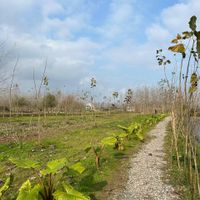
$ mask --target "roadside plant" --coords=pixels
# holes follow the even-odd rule
[[[117,140],[115,137],[106,137],[102,139],[101,142],[95,145],[91,145],[85,148],[85,152],[87,153],[91,150],[92,150],[95,156],[95,162],[96,168],[98,171],[101,166],[101,160],[102,154],[105,149],[105,147],[110,146],[114,146],[116,144]]]
[[[115,149],[120,150],[118,151],[123,151],[125,149],[124,144],[124,140],[127,139],[128,139],[128,134],[126,133],[115,134],[117,133],[113,134],[113,137],[116,138],[116,142],[114,148]]]
[[[199,105],[198,87],[200,78],[199,75],[200,44],[200,32],[197,28],[197,16],[192,16],[188,24],[189,26],[189,30],[177,34],[175,38],[171,40],[172,45],[167,49],[173,53],[175,58],[175,62],[172,62],[165,57],[162,50],[157,50],[157,55],[156,55],[159,65],[163,66],[164,70],[165,80],[167,89],[170,96],[171,108],[170,107],[171,116],[172,138],[171,145],[172,147],[171,152],[175,152],[175,157],[173,154],[172,156],[175,160],[179,172],[185,177],[185,181],[190,185],[189,189],[191,194],[191,198],[194,199],[200,198],[200,185],[198,159],[198,150],[199,146],[196,135],[195,130],[194,119],[197,119],[196,115]],[[166,65],[173,66],[172,76],[168,78],[166,71]]]
[[[67,199],[72,200],[77,199],[84,200],[88,200],[91,198],[86,195],[79,192],[73,188],[70,184],[66,183],[62,180],[64,173],[69,173],[72,171],[77,174],[81,174],[85,171],[85,167],[79,162],[72,165],[69,165],[66,159],[64,158],[59,159],[50,161],[47,163],[45,168],[41,167],[38,162],[32,160],[26,159],[20,159],[10,158],[9,160],[15,165],[19,168],[27,169],[31,169],[35,173],[36,177],[36,183],[33,187],[29,179],[23,183],[18,193],[17,200],[22,200],[26,199],[33,200],[58,200]]]
[[[118,124],[118,128],[122,129],[126,133],[128,138],[131,138],[129,137],[133,136],[140,140],[141,141],[145,140],[144,139],[144,135],[142,129],[142,125],[140,123],[134,122],[136,123],[132,123],[127,127],[119,125]]]

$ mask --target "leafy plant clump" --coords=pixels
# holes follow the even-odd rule
[[[81,200],[88,200],[91,198],[86,195],[79,192],[75,189],[68,183],[62,181],[62,177],[64,173],[70,174],[71,170],[72,171],[77,174],[81,174],[85,171],[85,167],[79,162],[70,166],[65,158],[49,161],[44,168],[40,167],[39,163],[35,161],[26,159],[20,159],[10,158],[10,160],[13,164],[19,168],[30,169],[34,171],[36,175],[37,181],[33,187],[29,179],[23,183],[19,190],[17,197],[17,200],[23,200],[27,199],[32,200],[72,200],[76,199]]]
[[[102,139],[101,142],[95,145],[91,145],[85,148],[85,152],[87,153],[91,150],[93,150],[93,152],[95,156],[95,163],[97,170],[100,168],[101,164],[101,158],[102,154],[105,149],[106,146],[114,146],[117,141],[118,140],[114,137],[106,137]]]
[[[133,137],[141,141],[144,141],[144,132],[142,127],[145,126],[151,126],[162,119],[164,116],[165,115],[162,115],[158,116],[152,116],[144,121],[142,124],[142,122],[140,123],[136,122],[132,123],[127,127],[119,125],[118,124],[118,128],[122,129],[126,134],[127,135],[123,135],[123,136],[128,138]]]

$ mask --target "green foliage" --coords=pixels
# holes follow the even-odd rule
[[[50,174],[55,174],[60,170],[66,166],[66,159],[64,158],[61,159],[53,160],[47,163],[46,168],[40,171],[41,174],[45,176],[45,175]]]
[[[56,191],[53,195],[55,199],[56,200],[90,200],[90,197],[81,193],[73,188],[71,185],[64,183],[63,182],[63,187],[65,191],[59,191],[61,190]]]
[[[80,174],[81,174],[86,170],[84,166],[83,167],[82,163],[78,162],[79,163],[76,163],[71,166],[70,165],[70,169],[71,169],[79,173]]]
[[[38,186],[38,184],[33,187],[31,185],[30,181],[28,180],[25,182],[24,182],[19,190],[19,193],[16,200],[39,200],[39,192],[41,188],[39,184]]]
[[[128,134],[126,133],[121,133],[117,134],[114,134],[114,136],[116,139],[116,141],[114,149],[120,150],[124,150],[124,144],[123,143],[125,138],[128,138]]]
[[[118,150],[123,150],[123,145],[125,150],[123,155],[127,155],[131,148],[138,148],[139,140],[132,141],[127,139],[128,134],[125,131],[117,132],[116,128],[116,124],[119,124],[123,122],[123,125],[129,124],[134,120],[140,123],[145,118],[150,118],[142,115],[135,116],[135,114],[129,113],[121,113],[119,114],[109,115],[106,119],[105,116],[96,118],[101,126],[90,129],[83,130],[80,128],[73,130],[72,134],[64,134],[67,132],[62,132],[62,135],[55,135],[55,137],[43,138],[41,146],[34,142],[26,141],[22,150],[20,150],[17,145],[16,148],[13,144],[11,149],[10,146],[1,144],[1,149],[4,153],[4,157],[8,157],[12,156],[16,160],[20,154],[22,156],[19,160],[21,166],[22,158],[26,158],[28,152],[28,158],[35,160],[42,160],[35,169],[31,164],[29,167],[25,166],[25,169],[31,169],[29,170],[23,170],[15,168],[14,171],[16,174],[15,184],[13,184],[12,189],[4,194],[5,199],[13,199],[21,182],[29,179],[33,188],[38,184],[41,186],[39,194],[39,199],[44,200],[49,199],[45,195],[45,189],[47,191],[52,188],[51,193],[47,195],[52,198],[55,198],[53,194],[58,190],[64,192],[61,188],[63,180],[69,180],[78,191],[84,191],[89,194],[91,193],[95,195],[95,190],[103,190],[99,188],[96,189],[99,182],[105,181],[107,177],[103,176],[107,173],[110,177],[110,172],[116,169],[117,166],[121,160],[115,158],[122,155],[113,150],[115,145],[103,145],[101,142],[102,138],[106,138],[108,136],[119,138],[121,145]],[[73,163],[73,165],[66,164],[63,168],[59,169],[55,174],[51,174],[41,175],[40,170],[46,169],[46,162],[50,157],[50,153],[53,159],[63,157],[69,158],[69,161]],[[60,119],[66,118],[62,116],[47,116],[48,123],[58,125],[56,123],[60,124]],[[20,123],[25,122],[29,125],[30,118],[25,116],[24,117],[12,118],[12,122],[18,122]],[[94,165],[96,161],[96,156],[94,153],[94,148],[98,158],[100,161],[100,171],[94,170]],[[84,169],[87,165],[86,170],[83,171],[75,161],[79,160],[83,157]],[[82,122],[82,118],[79,116],[69,117],[75,122]],[[91,138],[95,138],[98,142],[88,146],[86,145],[91,143]],[[32,117],[33,121],[37,123],[37,117]],[[92,180],[87,175],[92,173]],[[112,133],[116,131],[116,135],[112,135]],[[84,153],[83,148],[87,146]],[[49,148],[54,144],[54,148]],[[47,184],[52,181],[51,185]],[[89,153],[86,157],[85,153]],[[107,134],[111,133],[111,136]],[[40,151],[42,149],[45,151]]]
[[[114,146],[116,144],[117,140],[115,137],[109,136],[111,137],[107,137],[103,138],[99,144],[86,147],[84,150],[87,154],[92,148],[95,155],[95,160],[96,168],[99,169],[100,167],[100,165],[101,155],[104,149],[104,147],[109,146]]]
[[[127,133],[128,133],[128,127],[123,126],[119,125],[117,127],[123,130]]]
[[[101,141],[102,144],[104,145],[113,146],[117,141],[115,137],[105,137],[107,138],[103,138]]]
[[[33,168],[37,168],[39,167],[39,163],[35,161],[28,159],[22,159],[10,158],[9,160],[19,168],[29,169],[31,168],[35,169]]]
[[[128,136],[128,134],[126,133],[120,133],[118,136],[118,137],[123,138],[127,138]]]
[[[33,189],[29,180],[25,181],[19,190],[19,194],[17,198],[17,200],[22,200],[26,199],[35,200],[41,199],[46,200],[53,200],[53,194],[56,190],[56,185],[60,184],[59,183],[59,180],[55,179],[56,174],[58,174],[65,167],[78,173],[78,174],[82,174],[85,170],[85,167],[79,162],[74,164],[70,166],[69,167],[65,158],[61,158],[63,159],[58,159],[50,161],[46,164],[46,168],[39,171],[40,170],[38,170],[39,184],[35,185]],[[38,164],[37,162],[31,160],[25,159],[18,159],[10,158],[9,160],[18,167],[20,168],[29,169],[37,169],[39,165]],[[8,189],[9,182],[9,178],[6,182],[5,186],[1,188],[3,192]],[[69,196],[70,198],[70,191],[69,194],[65,192],[65,195]],[[56,193],[59,194],[59,192]],[[59,199],[61,198],[60,196]]]
[[[137,138],[141,141],[145,140],[144,139],[144,135],[142,131],[142,129],[139,129],[136,133]]]
[[[144,138],[142,131],[142,127],[141,124],[135,122],[135,123],[130,124],[128,127],[124,127],[120,125],[118,125],[118,127],[125,131],[128,136],[135,135],[138,139],[142,141]]]
[[[3,195],[9,188],[13,180],[13,175],[11,174],[6,180],[4,184],[0,189],[0,200]]]
[[[145,122],[141,123],[136,123],[138,122],[132,123],[127,127],[123,127],[125,126],[118,125],[118,128],[123,129],[121,130],[125,131],[125,135],[124,135],[125,137],[129,136],[129,137],[133,135],[134,136],[141,141],[145,140],[144,139],[143,127],[142,129],[142,127],[146,125],[147,126],[151,126],[162,119],[165,116],[159,115],[161,116],[153,116],[145,120]]]

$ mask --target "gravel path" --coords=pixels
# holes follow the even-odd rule
[[[166,132],[166,127],[170,119],[171,118],[167,118],[159,123],[154,129],[149,132],[149,134],[152,138],[149,143],[145,144],[141,150],[132,158],[131,158],[127,184],[123,191],[119,194],[116,193],[112,195],[113,200],[174,200],[179,198],[174,194],[174,189],[169,185],[163,182],[162,178],[163,168],[166,163],[164,160],[164,139]]]

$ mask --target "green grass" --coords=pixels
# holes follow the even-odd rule
[[[118,152],[111,147],[107,148],[103,153],[101,161],[101,166],[100,171],[96,170],[93,151],[86,154],[83,150],[91,143],[98,143],[101,139],[105,137],[122,131],[117,126],[118,124],[126,126],[133,122],[144,122],[144,120],[150,118],[150,115],[137,115],[130,113],[117,114],[96,116],[96,122],[94,125],[94,120],[92,116],[49,116],[45,119],[41,118],[42,126],[42,130],[44,135],[39,143],[38,142],[37,137],[32,136],[38,127],[34,127],[37,122],[37,117],[15,117],[10,120],[4,118],[0,119],[1,125],[10,127],[14,126],[15,127],[14,131],[20,133],[21,129],[25,130],[23,134],[27,134],[31,137],[21,141],[21,145],[17,142],[7,142],[4,144],[0,144],[0,157],[2,169],[1,179],[4,179],[6,174],[10,172],[14,173],[15,178],[11,188],[7,191],[6,199],[15,199],[15,195],[21,184],[27,179],[34,176],[34,173],[29,170],[23,170],[14,168],[8,160],[9,157],[22,158],[27,158],[39,161],[43,167],[49,160],[57,159],[65,157],[72,164],[80,160],[87,169],[83,175],[70,179],[66,176],[63,177],[64,180],[72,183],[77,189],[90,195],[91,195],[92,199],[96,199],[95,195],[105,187],[110,180],[115,179],[112,175],[114,171],[120,168],[120,164],[123,160],[123,156],[129,156],[131,152],[139,147],[141,141],[135,140],[130,140],[125,142],[126,147],[124,151]],[[143,125],[143,130],[145,133],[156,124],[154,123],[151,127]],[[13,135],[13,133],[9,131],[1,134]],[[24,125],[29,127],[27,129],[23,129]],[[29,124],[31,119],[33,123]]]

